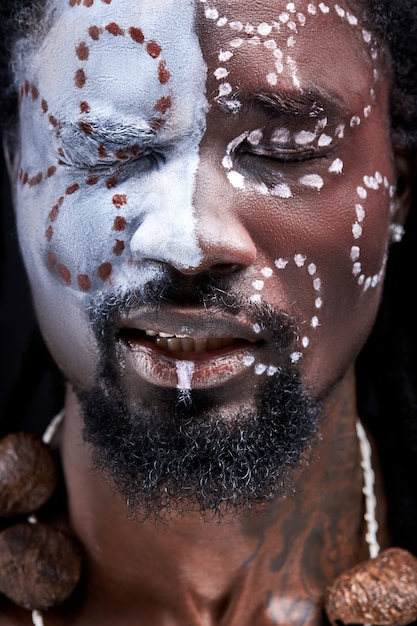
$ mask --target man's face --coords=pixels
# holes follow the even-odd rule
[[[114,0],[73,0],[58,9],[57,19],[39,51],[28,62],[21,90],[21,164],[15,192],[19,233],[41,326],[53,356],[74,387],[84,393],[102,376],[104,359],[116,389],[123,389],[128,407],[147,405],[166,411],[166,390],[179,388],[186,403],[190,390],[201,390],[224,418],[253,406],[258,389],[285,368],[298,373],[305,387],[324,397],[351,365],[370,330],[379,303],[393,209],[394,177],[388,134],[387,81],[379,73],[381,52],[346,3],[266,0],[250,4],[233,0],[142,1]],[[292,328],[291,338],[281,342],[272,319]]]

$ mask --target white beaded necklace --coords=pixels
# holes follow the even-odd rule
[[[372,451],[370,443],[364,428],[359,418],[356,423],[356,431],[360,449],[362,474],[363,478],[363,487],[362,491],[365,498],[365,512],[364,517],[367,530],[365,537],[366,542],[368,546],[370,558],[375,558],[380,553],[380,546],[377,539],[378,524],[375,516],[377,503],[375,493],[375,475],[372,464]],[[43,435],[42,439],[45,444],[50,444],[64,417],[64,410],[54,417]],[[32,612],[32,622],[34,626],[45,626],[42,614],[37,609]],[[37,517],[32,515],[27,519],[31,523],[37,523]],[[363,626],[370,626],[366,624]]]

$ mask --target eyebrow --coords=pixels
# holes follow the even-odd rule
[[[325,94],[315,88],[303,90],[273,90],[263,89],[252,92],[244,92],[238,95],[236,101],[240,102],[240,111],[259,109],[270,117],[303,118],[317,118],[325,116],[332,117],[341,117],[346,113],[346,109],[339,97],[335,94]],[[229,106],[233,100],[219,97],[218,102],[225,111],[233,112],[233,107]]]

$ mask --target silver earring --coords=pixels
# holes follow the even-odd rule
[[[392,243],[397,243],[401,242],[405,234],[405,230],[403,226],[401,224],[397,224],[393,223],[390,227],[390,238]]]

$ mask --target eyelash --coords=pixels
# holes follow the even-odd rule
[[[61,157],[61,162],[68,167],[97,172],[120,172],[127,168],[140,164],[142,173],[158,168],[165,159],[163,155],[154,151],[147,150],[132,157],[125,159],[110,160],[111,159],[93,162],[90,163],[72,160],[63,160]]]
[[[246,138],[237,147],[235,150],[235,155],[238,156],[243,153],[267,159],[285,163],[295,163],[305,161],[323,156],[323,151],[312,146],[296,148],[280,147],[271,148],[265,147],[260,148],[256,145],[251,144]]]
[[[252,144],[246,137],[237,145],[233,149],[230,154],[234,164],[234,168],[242,174],[251,178],[258,183],[264,183],[268,186],[273,186],[281,176],[286,168],[295,168],[297,165],[307,167],[319,160],[329,158],[331,154],[334,150],[334,146],[320,147],[310,145],[310,146],[285,147],[271,147],[261,143],[257,145]]]

